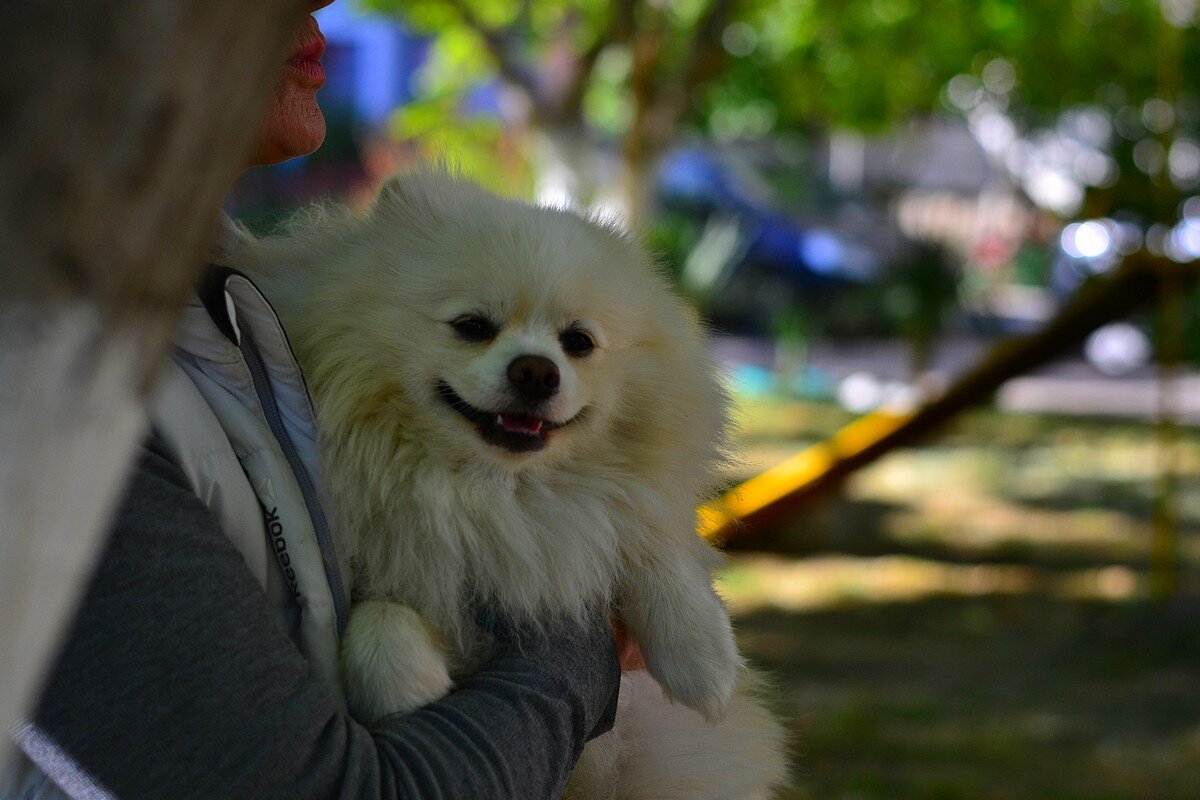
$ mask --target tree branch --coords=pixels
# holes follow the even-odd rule
[[[583,102],[590,84],[599,57],[607,47],[615,43],[627,40],[632,27],[633,0],[624,0],[614,4],[615,11],[609,25],[595,39],[591,45],[578,57],[573,75],[558,105],[559,116],[562,120],[581,121]]]
[[[672,88],[664,110],[665,118],[664,123],[672,130],[683,119],[691,105],[695,91],[702,85],[720,72],[729,57],[721,42],[722,33],[731,20],[738,7],[738,0],[712,0],[696,26],[691,49],[680,81]]]
[[[849,475],[898,448],[909,446],[938,432],[943,425],[967,409],[988,401],[1007,380],[1031,372],[1075,347],[1099,326],[1121,319],[1152,300],[1163,280],[1181,280],[1191,284],[1200,278],[1200,262],[1179,264],[1143,251],[1129,256],[1119,269],[1084,284],[1069,301],[1040,331],[1030,335],[1000,341],[971,368],[964,373],[942,394],[881,435],[863,442],[839,442],[837,438],[816,447],[827,448],[828,466],[812,478],[772,497],[766,497],[732,516],[726,512],[741,502],[740,488],[732,489],[724,499],[708,505],[709,519],[717,523],[710,533],[718,539],[760,531],[776,521],[796,512],[814,499],[841,484]]]
[[[485,25],[474,12],[467,0],[449,0],[449,5],[459,13],[464,23],[480,37],[495,61],[499,72],[502,78],[525,93],[539,116],[544,109],[545,101],[535,70],[521,60],[514,52],[514,40],[503,31],[494,30]]]
[[[581,55],[576,63],[573,76],[555,110],[556,116],[563,121],[577,122],[582,120],[583,105],[599,56],[608,44],[603,40],[598,40]]]
[[[651,24],[640,30],[635,25],[630,35],[631,65],[628,81],[629,88],[634,102],[634,117],[626,142],[626,159],[641,160],[636,156],[642,152],[645,141],[651,134],[660,90],[658,79],[665,35],[666,23],[663,12],[655,7]]]
[[[630,87],[635,103],[634,122],[627,135],[624,148],[627,166],[634,171],[645,169],[669,143],[681,121],[690,107],[695,89],[720,71],[726,57],[720,41],[721,35],[736,9],[738,0],[712,0],[697,23],[692,38],[692,46],[678,81],[662,85],[657,77],[661,74],[662,28],[658,25],[657,36],[640,49],[637,43],[639,38],[635,33],[633,58],[634,63],[630,76]]]

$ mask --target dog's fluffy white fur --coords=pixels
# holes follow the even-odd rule
[[[279,312],[310,383],[321,428],[323,468],[343,545],[351,547],[355,605],[342,648],[350,707],[366,719],[418,706],[449,690],[452,676],[473,670],[487,654],[487,637],[472,619],[471,604],[491,601],[519,624],[545,625],[611,604],[620,611],[645,653],[651,676],[626,676],[616,730],[588,747],[567,796],[639,799],[762,797],[785,776],[780,728],[750,692],[736,689],[742,669],[725,609],[710,584],[719,557],[695,533],[694,508],[721,480],[727,405],[697,321],[638,245],[612,228],[564,210],[537,208],[495,196],[439,169],[392,179],[366,214],[331,208],[302,215],[282,237],[251,241],[236,260],[259,278]],[[557,391],[538,404],[516,392],[509,365],[524,355],[553,362]]]

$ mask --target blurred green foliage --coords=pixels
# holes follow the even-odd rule
[[[547,125],[572,114],[593,135],[616,137],[630,135],[641,94],[650,89],[652,102],[666,103],[677,86],[689,92],[679,112],[679,128],[709,134],[720,140],[760,137],[776,131],[845,128],[881,132],[919,115],[947,110],[946,87],[955,76],[966,76],[1004,98],[1007,112],[1031,126],[1045,125],[1066,108],[1096,103],[1128,118],[1125,151],[1143,137],[1162,133],[1145,129],[1143,103],[1166,93],[1177,109],[1180,128],[1194,130],[1200,122],[1200,49],[1186,44],[1195,33],[1192,4],[1178,0],[912,0],[678,0],[658,3],[524,0],[362,0],[373,10],[402,14],[414,28],[433,37],[432,57],[421,79],[422,101],[400,111],[399,134],[415,128],[443,130],[481,80],[500,76],[535,108],[535,122]],[[653,52],[648,86],[638,86],[638,64]],[[582,80],[578,102],[560,95],[573,80]],[[439,125],[419,124],[407,118],[436,118]]]
[[[728,79],[742,89],[777,97],[780,120],[867,129],[880,128],[939,107],[942,88],[958,73],[983,78],[988,64],[1004,58],[1015,70],[1010,76],[996,75],[995,81],[1013,81],[1014,100],[1032,114],[1053,114],[1070,105],[1096,101],[1098,91],[1112,83],[1122,87],[1130,101],[1151,97],[1157,85],[1155,39],[1162,13],[1155,0],[983,0],[974,4],[946,0],[853,0],[836,3],[811,1],[805,2],[758,2],[747,6],[745,21],[759,36],[759,48],[734,62]]]
[[[1197,9],[1192,0],[797,0],[359,0],[370,10],[402,16],[411,28],[431,38],[430,56],[419,77],[418,98],[393,114],[391,135],[418,147],[425,158],[447,159],[495,190],[530,197],[552,176],[567,195],[584,204],[614,200],[679,270],[700,239],[702,225],[661,208],[651,216],[654,166],[670,146],[702,138],[713,150],[737,141],[795,142],[802,156],[763,173],[785,187],[802,187],[780,203],[790,213],[817,218],[838,200],[825,197],[810,156],[831,130],[903,135],[907,126],[941,115],[971,116],[985,106],[1003,116],[1019,141],[994,160],[1055,160],[1051,172],[1086,189],[1081,218],[1127,213],[1140,226],[1177,220],[1181,193],[1200,190],[1200,48],[1195,46]],[[881,322],[912,341],[917,366],[956,299],[939,258],[846,300],[836,316],[843,328],[876,330]],[[1021,285],[1045,286],[1048,264],[1044,241],[1020,251],[1012,272]],[[1054,140],[1062,133],[1085,142],[1095,159],[1087,169]],[[501,119],[479,112],[482,86],[498,84]],[[1190,177],[1173,177],[1176,150],[1190,165]],[[1187,356],[1192,356],[1196,318],[1189,316]],[[1029,193],[1029,182],[1014,172],[1011,184]]]

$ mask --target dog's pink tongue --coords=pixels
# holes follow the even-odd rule
[[[513,432],[517,432],[534,436],[539,435],[542,427],[542,420],[523,415],[505,414],[499,414],[499,420],[501,425],[506,431]]]

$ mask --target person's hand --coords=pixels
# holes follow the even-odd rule
[[[530,670],[553,680],[566,695],[573,696],[580,705],[586,724],[586,742],[612,729],[615,720],[620,674],[617,644],[608,614],[598,610],[581,624],[562,620],[544,629],[519,629],[495,604],[486,604],[476,610],[476,623],[493,637],[498,650],[480,674],[517,665],[518,671],[529,675]]]
[[[617,649],[622,672],[641,670],[647,669],[646,661],[639,645],[629,630],[623,619],[618,616],[614,615],[611,622],[616,641]]]

